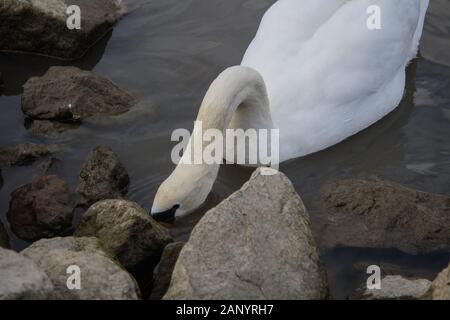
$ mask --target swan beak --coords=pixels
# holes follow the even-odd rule
[[[172,225],[175,221],[175,213],[177,209],[176,208],[172,208],[163,212],[153,213],[151,214],[154,220],[160,223]]]

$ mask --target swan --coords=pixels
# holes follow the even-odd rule
[[[197,120],[202,122],[203,129],[214,128],[223,131],[228,128],[279,129],[279,158],[280,162],[314,153],[338,143],[375,123],[399,106],[404,92],[407,65],[417,54],[429,0],[278,0],[265,14],[255,37],[245,53],[241,65],[228,68],[215,79],[207,91],[198,113]],[[172,173],[160,186],[154,198],[151,214],[158,221],[170,222],[193,211],[203,204],[212,188],[219,169],[219,164],[186,164],[181,161]],[[368,9],[372,6],[378,6],[381,20],[381,29],[368,28]],[[196,121],[188,148],[196,137],[198,123]]]

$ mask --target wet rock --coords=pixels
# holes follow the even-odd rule
[[[33,260],[41,269],[45,271],[50,278],[54,286],[54,291],[51,298],[56,299],[83,300],[133,300],[139,298],[139,290],[135,281],[130,274],[123,270],[110,253],[104,251],[99,242],[96,238],[81,238],[67,237],[63,238],[43,239],[34,243],[22,252],[23,255]],[[75,266],[79,268],[80,274],[80,283],[81,289],[70,290],[67,286],[68,278],[73,272],[68,274],[67,270],[71,266]]]
[[[34,241],[43,238],[48,238],[60,234],[71,226],[73,215],[70,199],[70,194],[66,183],[53,175],[49,175],[40,178],[15,190],[12,194],[7,215],[12,230],[19,238],[30,241]]]
[[[83,216],[80,224],[76,231],[75,236],[95,236],[102,242],[103,246],[113,252],[124,267],[130,269],[136,267],[139,263],[146,262],[150,264],[156,265],[162,251],[166,245],[172,241],[169,231],[153,220],[148,213],[137,204],[133,202],[122,200],[105,200],[93,204]]]
[[[9,241],[7,233],[1,221],[0,222],[0,247],[5,248],[9,248]]]
[[[66,59],[74,59],[82,57],[88,49],[106,34],[120,17],[121,13],[120,1],[114,0],[53,0],[49,1],[37,0],[1,0],[0,5],[0,42],[0,51],[17,51],[40,54]],[[69,16],[66,12],[69,5],[78,5],[81,11],[81,29],[70,30],[67,26],[67,21]]]
[[[431,285],[431,281],[424,279],[407,279],[400,276],[386,276],[381,281],[381,289],[360,289],[360,292],[353,298],[364,300],[417,300],[422,298],[428,291]]]
[[[421,254],[436,251],[450,251],[450,197],[422,192],[410,189],[395,183],[385,181],[375,178],[337,181],[326,186],[320,201],[322,214],[316,216],[315,221],[317,240],[321,247],[330,248],[341,246],[352,247],[385,248],[395,248],[410,254]]]
[[[278,172],[273,175],[263,175],[262,171],[272,171],[272,169],[258,169],[243,187],[213,209],[207,212],[193,230],[189,240],[185,245],[181,252],[173,272],[171,285],[163,299],[323,299],[327,297],[327,282],[326,275],[321,263],[310,228],[309,216],[300,198],[290,182],[283,174]]]
[[[61,151],[60,146],[56,145],[51,145],[28,143],[22,143],[0,150],[0,168],[3,168],[13,166],[22,166],[29,165],[36,161],[39,158],[47,156]]]
[[[89,71],[83,71],[75,67],[51,67],[43,77],[34,77],[28,80],[24,86],[24,92],[22,96],[22,109],[25,114],[32,119],[47,120],[55,120],[65,122],[79,122],[87,118],[102,115],[117,115],[127,112],[135,103],[135,99],[130,95],[119,88],[112,82]]]
[[[87,160],[80,173],[79,178],[78,190],[82,195],[87,203],[87,204],[91,204],[101,200],[122,198],[124,194],[126,194],[129,183],[129,175],[117,156],[110,147],[104,146],[96,146],[89,154]]]
[[[426,298],[436,300],[450,300],[450,264],[448,267],[438,274],[438,275],[432,284],[430,290],[427,295]]]
[[[33,261],[13,251],[0,248],[0,300],[40,300],[49,298],[53,290],[53,286],[46,273],[39,269]]]
[[[26,127],[33,135],[38,136],[51,138],[58,137],[62,134],[70,130],[78,129],[79,124],[69,123],[64,123],[55,121],[45,120],[30,120],[26,125]]]
[[[159,300],[163,298],[169,288],[174,268],[180,253],[185,243],[183,242],[177,242],[169,244],[165,247],[163,252],[154,278],[153,287],[150,298],[152,300]]]

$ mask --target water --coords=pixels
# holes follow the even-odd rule
[[[72,151],[63,154],[52,171],[68,182],[73,191],[76,187],[77,175],[89,150],[97,144],[109,144],[119,156],[130,174],[131,182],[128,197],[149,209],[158,186],[172,172],[170,133],[177,128],[192,129],[199,105],[211,81],[225,68],[239,63],[258,26],[261,16],[274,0],[153,0],[124,0],[128,12],[109,35],[99,43],[82,59],[73,63],[83,69],[92,70],[110,79],[140,99],[139,105],[130,112],[120,117],[106,119],[100,122],[86,122],[78,129],[56,139],[34,137],[26,131],[20,105],[22,86],[29,77],[43,75],[50,66],[68,64],[58,61],[24,55],[0,54],[0,67],[5,83],[4,95],[0,97],[0,148],[24,141],[40,143],[65,143]],[[450,195],[450,89],[450,6],[446,0],[433,0],[422,45],[422,57],[415,60],[408,69],[407,91],[400,107],[393,113],[372,127],[340,144],[322,152],[283,164],[281,169],[292,181],[314,217],[315,211],[313,204],[318,188],[330,180],[361,175],[373,174],[425,191]],[[393,250],[372,250],[347,248],[322,252],[329,275],[332,298],[345,298],[364,280],[365,272],[354,268],[356,261],[399,264],[401,270],[413,275],[431,278],[448,263],[450,256],[446,254],[422,256],[409,256]],[[191,229],[205,211],[239,188],[249,177],[253,170],[234,166],[222,167],[212,193],[205,204],[198,212],[176,225],[172,232],[177,239],[187,239]],[[7,227],[6,216],[10,193],[19,186],[30,181],[39,171],[39,162],[32,166],[6,169],[2,172],[4,184],[0,191],[0,218]],[[18,250],[28,245],[10,234],[13,247]]]

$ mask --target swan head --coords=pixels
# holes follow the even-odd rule
[[[205,201],[212,188],[218,172],[218,166],[212,166],[179,164],[172,173],[160,186],[155,196],[151,211],[151,215],[156,221],[173,224],[176,219],[185,216],[199,208]]]

